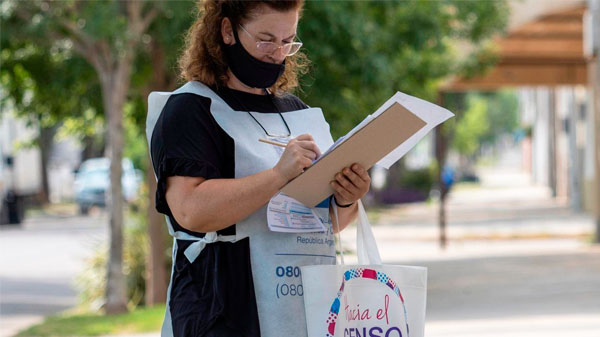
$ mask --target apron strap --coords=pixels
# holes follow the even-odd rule
[[[193,263],[200,254],[207,244],[218,242],[235,242],[235,235],[229,235],[227,236],[223,235],[219,235],[215,232],[209,232],[202,238],[195,237],[189,236],[184,239],[188,240],[192,240],[196,241],[186,248],[184,254],[190,263]]]

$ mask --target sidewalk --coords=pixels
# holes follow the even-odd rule
[[[371,214],[373,230],[384,263],[424,266],[428,268],[428,292],[426,337],[533,337],[557,334],[573,337],[600,337],[600,245],[592,245],[590,241],[595,230],[594,220],[590,215],[572,212],[564,201],[551,198],[549,189],[530,185],[525,175],[510,170],[496,171],[481,171],[482,183],[479,188],[458,188],[451,193],[447,205],[447,224],[448,246],[444,251],[439,247],[438,206],[421,203],[396,206]],[[342,232],[343,248],[354,250],[356,237],[353,227]],[[356,256],[347,254],[345,263],[356,263]]]
[[[559,334],[574,337],[600,337],[600,246],[589,244],[595,229],[593,217],[585,214],[572,212],[564,201],[551,198],[549,189],[530,185],[526,176],[518,172],[503,169],[481,171],[482,182],[480,187],[459,187],[450,194],[447,206],[447,223],[448,245],[445,250],[440,249],[438,239],[437,204],[421,203],[395,206],[370,214],[373,229],[384,263],[424,266],[428,268],[428,291],[426,337],[533,337]],[[350,227],[341,233],[344,250],[355,251],[356,227]],[[125,335],[132,337],[159,337],[159,332]],[[346,264],[356,263],[356,256],[350,253],[345,255]]]
[[[427,266],[428,270],[428,298],[425,337],[534,337],[558,334],[573,337],[600,337],[600,246],[590,245],[589,240],[595,229],[594,221],[589,215],[572,212],[564,201],[552,199],[548,189],[531,185],[523,174],[509,170],[495,171],[482,172],[481,187],[459,188],[453,191],[448,201],[448,247],[444,250],[440,249],[438,241],[437,206],[423,203],[396,206],[371,214],[371,223],[384,263]],[[355,227],[350,227],[341,233],[344,250],[354,251],[356,239]],[[356,256],[351,253],[345,255],[346,264],[356,263]],[[131,335],[131,337],[159,337],[157,333]]]
[[[481,186],[458,187],[450,193],[447,203],[446,214],[447,218],[446,233],[448,241],[446,250],[439,249],[439,232],[438,217],[439,207],[437,203],[421,203],[398,205],[369,212],[369,216],[382,258],[386,261],[460,258],[461,257],[475,257],[552,252],[567,250],[571,251],[588,246],[595,229],[594,218],[589,214],[572,212],[564,200],[553,199],[548,188],[531,185],[526,175],[516,171],[488,169],[480,172],[482,179]],[[356,234],[354,228],[349,228],[342,232],[342,241],[344,249],[354,250]]]

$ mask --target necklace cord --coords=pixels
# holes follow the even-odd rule
[[[232,96],[248,114],[261,128],[265,133],[267,136],[272,137],[277,137],[274,135],[270,135],[267,131],[263,126],[250,112],[246,105],[240,100],[238,98],[234,92],[232,92]],[[288,133],[287,137],[291,136],[291,131],[288,124],[287,123],[275,101],[272,94],[265,88],[266,89],[263,89],[266,94],[266,95],[270,97],[272,103],[287,129]]]

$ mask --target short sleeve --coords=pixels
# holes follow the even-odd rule
[[[202,177],[206,179],[221,178],[223,173],[223,150],[222,131],[210,113],[211,99],[193,94],[186,93],[170,96],[155,126],[151,141],[152,160],[157,179],[156,207],[158,211],[164,214],[171,215],[170,210],[166,202],[166,181],[168,177],[173,176]]]

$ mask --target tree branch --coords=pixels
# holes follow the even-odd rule
[[[54,17],[58,25],[66,30],[71,34],[73,38],[77,39],[89,49],[93,51],[95,40],[93,37],[87,34],[77,27],[75,23],[57,15],[53,15],[51,11],[46,11],[50,16]],[[51,8],[53,6],[50,1],[43,1],[42,4],[47,6],[47,8]],[[64,6],[63,5],[63,9],[71,14],[71,12],[68,7]],[[43,8],[39,8],[43,11],[45,11]],[[77,1],[74,5],[77,6]]]
[[[74,49],[90,62],[97,70],[102,71],[106,69],[106,65],[97,52],[94,39],[78,28],[76,26],[73,22],[70,22],[62,18],[54,16],[59,27],[65,30],[67,33],[62,32],[61,29],[52,29],[47,32],[53,38],[49,41],[65,39],[70,40],[73,44]],[[49,11],[44,9],[43,6],[46,5],[49,9],[51,4],[47,1],[43,1],[39,7],[33,8],[30,2],[24,2],[17,6],[15,13],[18,17],[26,22],[31,20],[32,17],[37,13],[44,13],[48,14]]]
[[[130,1],[127,7],[129,20],[132,22],[131,26],[134,31],[134,35],[138,38],[142,36],[145,32],[154,19],[158,16],[159,12],[156,7],[151,8],[146,14],[146,15],[142,17],[142,9],[140,1]]]
[[[159,12],[156,8],[152,8],[146,15],[142,20],[141,32],[144,33],[157,16],[158,16]]]
[[[70,35],[72,39],[77,40],[88,49],[92,52],[96,51],[95,48],[95,39],[78,28],[74,22],[69,21],[62,18],[56,17],[56,21],[60,27],[64,28]]]
[[[72,42],[75,49],[91,63],[95,68],[101,72],[108,71],[110,66],[110,54],[105,51],[102,44],[105,41],[100,41],[85,32],[74,22],[59,16],[53,15],[54,19],[58,26],[66,31],[66,33],[57,31],[58,34]],[[74,14],[72,9],[79,10],[80,3],[75,2],[74,7],[63,6],[63,9],[69,13]],[[43,1],[42,4],[45,4],[49,9],[53,4],[48,1]],[[43,8],[39,8],[43,11]]]

